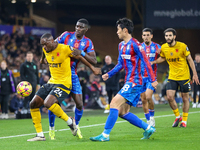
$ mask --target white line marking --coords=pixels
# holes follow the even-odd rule
[[[0,137],[0,139],[12,138],[26,136],[32,135],[36,135],[36,133],[29,133],[31,134],[26,134],[16,135],[10,136]],[[85,128],[98,126],[105,125],[105,123],[101,123],[103,124],[96,124],[92,125],[82,126],[79,128]],[[174,114],[169,114],[171,115],[164,115],[158,116],[154,116],[154,118],[167,117],[174,116]],[[56,132],[59,131],[65,131],[70,129],[61,129],[59,130],[55,130]],[[200,111],[195,111],[197,112],[189,112],[189,114],[200,113]],[[118,121],[115,123],[123,123],[128,121]],[[44,131],[46,132],[42,132],[44,133],[48,133],[50,131]],[[139,118],[143,120],[147,118]]]

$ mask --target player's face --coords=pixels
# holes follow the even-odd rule
[[[30,53],[26,55],[26,59],[28,62],[32,62],[33,58],[33,54],[31,53]]]
[[[122,30],[122,29],[119,24],[117,27],[117,34],[119,38],[119,39],[123,40],[124,38],[124,30]]]
[[[149,45],[151,42],[151,38],[152,40],[153,36],[148,30],[147,32],[143,32],[142,37],[143,40],[146,45]]]
[[[75,27],[75,28],[76,34],[75,32],[77,39],[78,37],[78,39],[83,37],[83,36],[86,32],[88,29],[86,24],[79,22],[78,21]]]
[[[52,38],[46,39],[48,38],[42,38],[40,41],[41,46],[42,46],[47,53],[52,51],[54,49],[53,45],[53,41],[54,42]]]
[[[166,42],[169,44],[172,44],[175,39],[176,36],[172,34],[174,33],[170,32],[166,32],[165,35]]]

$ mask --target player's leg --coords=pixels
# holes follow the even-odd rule
[[[49,110],[48,111],[49,125],[49,138],[52,140],[56,139],[55,138],[55,124],[54,126],[55,122],[55,118],[56,116],[57,115],[53,114],[54,113]]]
[[[148,124],[150,124],[150,115],[148,107],[148,101],[147,101],[145,92],[141,93],[140,96],[142,101],[142,105],[145,116],[146,119]]]
[[[35,137],[31,139],[26,140],[29,141],[44,141],[46,140],[43,133],[42,129],[41,118],[41,114],[39,108],[43,105],[44,101],[40,96],[36,95],[35,95],[30,103],[30,110],[32,118],[33,123],[37,133],[36,137]]]
[[[155,127],[154,111],[154,103],[152,99],[153,91],[154,93],[154,87],[153,89],[152,85],[149,85],[152,87],[147,88],[146,93],[145,91],[146,98],[148,102],[148,105],[150,117],[150,125],[154,127]]]
[[[165,93],[167,93],[167,97],[169,104],[172,109],[172,110],[174,113],[176,117],[176,118],[173,124],[172,123],[172,127],[177,127],[179,123],[180,122],[182,121],[182,117],[180,116],[180,112],[179,112],[177,104],[175,100],[175,94],[178,87],[178,85],[177,81],[172,80],[168,80],[166,87],[167,92]]]
[[[130,107],[130,105],[126,103],[122,105],[119,110],[119,114],[120,118],[127,120],[128,122],[139,128],[145,129],[143,130],[146,131],[142,134],[144,134],[144,137],[141,139],[149,139],[150,136],[155,132],[155,128],[152,127],[148,124],[143,121],[138,117],[134,114],[130,112],[129,113]]]
[[[117,94],[112,100],[110,104],[110,112],[107,119],[104,129],[104,131],[99,135],[95,137],[91,137],[90,140],[95,141],[109,141],[109,137],[110,133],[116,122],[118,117],[118,112],[120,111],[118,111],[121,105],[125,103],[127,100],[123,97],[121,95]]]
[[[190,81],[191,80],[185,80],[183,81],[179,81],[181,93],[182,98],[183,102],[183,108],[182,106],[183,111],[182,116],[183,116],[182,123],[181,122],[180,127],[186,127],[187,123],[188,116],[189,106],[189,91],[191,90]]]
[[[80,130],[79,123],[82,117],[83,113],[83,104],[82,95],[82,91],[78,76],[73,74],[72,75],[72,86],[71,95],[74,100],[76,104],[75,113],[75,119],[78,130],[77,133],[78,138],[82,138],[82,135]]]
[[[77,94],[71,93],[72,96],[76,104],[75,113],[75,117],[76,125],[78,130],[77,133],[77,137],[81,139],[83,138],[82,134],[80,130],[79,123],[82,117],[83,113],[83,107],[82,94]]]

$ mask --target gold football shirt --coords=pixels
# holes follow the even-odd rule
[[[47,60],[49,67],[51,75],[51,77],[48,82],[48,83],[57,84],[62,84],[68,88],[71,89],[72,82],[71,79],[71,75],[70,58],[71,54],[73,50],[69,45],[59,44],[58,44],[55,50],[52,51],[48,53],[43,49],[43,51]]]
[[[190,73],[189,68],[188,66],[186,57],[191,54],[186,44],[177,41],[175,45],[176,46],[171,47],[166,43],[161,46],[161,51],[160,56],[166,58],[166,60],[169,65],[169,75],[168,79],[177,80],[186,80],[190,79]]]

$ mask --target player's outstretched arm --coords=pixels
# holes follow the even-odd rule
[[[192,77],[193,82],[195,82],[198,86],[200,84],[199,81],[198,77],[194,63],[193,59],[192,59],[191,55],[189,55],[186,57],[189,64],[193,72],[193,79]]]
[[[95,75],[100,75],[101,73],[101,68],[97,68],[90,64],[84,57],[80,56],[75,56],[73,57],[79,60],[84,64],[90,68]]]
[[[109,76],[106,72],[106,74],[102,75],[102,78],[105,82],[109,77]]]
[[[164,57],[160,57],[154,61],[151,62],[151,65],[161,63],[165,61],[166,59]]]
[[[82,57],[83,55],[85,59],[89,62],[94,65],[97,64],[96,56],[95,52],[91,52],[89,53],[85,53],[85,56],[83,53]]]

